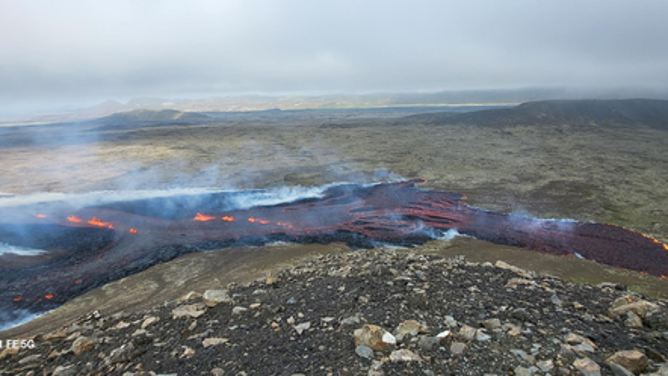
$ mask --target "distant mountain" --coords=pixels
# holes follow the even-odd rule
[[[627,99],[623,100],[554,100],[523,103],[513,108],[485,110],[459,114],[449,112],[414,115],[407,118],[421,123],[438,125],[443,124],[463,124],[493,126],[518,125],[586,124],[607,125],[644,125],[659,129],[668,130],[668,100],[637,99]]]
[[[121,103],[114,100],[108,100],[95,106],[84,109],[79,111],[81,113],[87,115],[95,116],[99,116],[121,111],[125,109],[125,105]]]
[[[209,117],[203,114],[191,112],[186,112],[175,110],[149,110],[142,109],[116,113],[108,116],[93,120],[91,122],[109,126],[132,126],[154,124],[188,124],[206,121]]]

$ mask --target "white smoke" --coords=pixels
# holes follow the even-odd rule
[[[20,256],[36,256],[41,255],[47,253],[47,251],[43,250],[27,248],[18,246],[11,245],[6,243],[0,243],[0,257],[8,254],[12,254]]]
[[[178,189],[154,190],[101,191],[97,191],[82,193],[39,193],[22,196],[0,197],[0,208],[7,208],[31,205],[55,203],[62,203],[70,206],[85,207],[95,206],[118,202],[170,197],[222,193],[244,192],[245,191],[225,190],[210,188],[180,188]],[[316,198],[321,197],[323,192],[331,186],[313,187],[302,187],[298,186],[280,188],[263,191],[249,191],[231,198],[232,209],[245,209],[256,206],[275,205],[306,198]]]
[[[449,230],[436,237],[435,239],[438,240],[452,241],[454,238],[459,237],[466,237],[467,235],[460,234],[457,229],[452,228],[454,229],[449,229]]]
[[[0,323],[0,332],[22,325],[50,312],[50,311],[41,312],[37,313],[32,313],[26,310],[22,310],[14,313],[17,318],[15,319],[3,322]],[[0,312],[0,317],[2,317],[4,313]]]

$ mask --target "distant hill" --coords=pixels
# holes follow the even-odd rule
[[[125,109],[125,105],[121,103],[114,100],[108,100],[104,102],[92,107],[90,107],[80,111],[80,113],[87,115],[96,116],[100,116],[124,110]]]
[[[93,120],[92,122],[106,126],[121,127],[127,127],[158,124],[191,124],[205,121],[209,119],[209,116],[203,114],[191,112],[186,112],[175,110],[150,110],[141,109],[137,110],[116,113],[108,116]]]
[[[644,125],[658,129],[668,130],[668,100],[636,99],[626,99],[624,100],[556,100],[529,102],[511,108],[486,110],[457,114],[449,112],[414,115],[406,118],[428,124],[441,125],[450,124],[463,124],[493,126],[520,125],[586,124],[607,125]]]

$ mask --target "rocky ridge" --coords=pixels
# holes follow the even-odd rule
[[[668,375],[668,302],[643,297],[615,284],[590,285],[569,283],[555,277],[538,275],[502,262],[477,264],[465,260],[383,249],[315,257],[297,267],[249,284],[223,286],[218,290],[196,292],[141,313],[106,315],[100,311],[64,328],[33,338],[36,347],[22,350],[4,349],[0,355],[0,375],[71,375],[94,374],[143,375],[162,374],[195,375],[311,374],[418,375],[462,374],[565,375]]]

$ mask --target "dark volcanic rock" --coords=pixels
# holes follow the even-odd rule
[[[276,277],[280,282],[268,286],[265,278],[249,284],[226,286],[235,304],[220,304],[208,308],[197,295],[185,303],[169,303],[146,312],[106,317],[102,314],[82,318],[80,322],[37,338],[35,349],[7,353],[0,361],[0,367],[7,375],[25,372],[25,359],[37,359],[47,373],[76,364],[77,374],[122,374],[140,370],[162,374],[207,374],[213,370],[224,370],[225,374],[362,374],[381,375],[468,374],[530,374],[538,372],[575,375],[579,372],[613,374],[606,360],[621,350],[643,349],[647,355],[637,354],[647,372],[658,371],[668,354],[668,338],[650,327],[628,328],[624,316],[609,318],[610,308],[617,302],[636,299],[627,292],[569,283],[553,277],[533,276],[530,283],[508,283],[527,271],[467,263],[463,260],[385,250],[381,249],[317,257],[295,268],[281,272]],[[74,338],[97,338],[95,347],[76,355],[69,352]],[[197,316],[172,319],[173,310],[187,306],[198,307]],[[366,330],[373,343],[386,341],[375,350],[361,342],[356,344],[353,336],[356,331],[359,336]],[[666,301],[645,299],[649,303],[665,310]],[[380,276],[373,271],[381,264],[391,272]],[[564,303],[560,306],[552,303],[555,292]],[[235,308],[246,307],[243,315],[234,314]],[[425,304],[411,305],[415,295]],[[400,341],[390,333],[390,329],[403,336]]]

